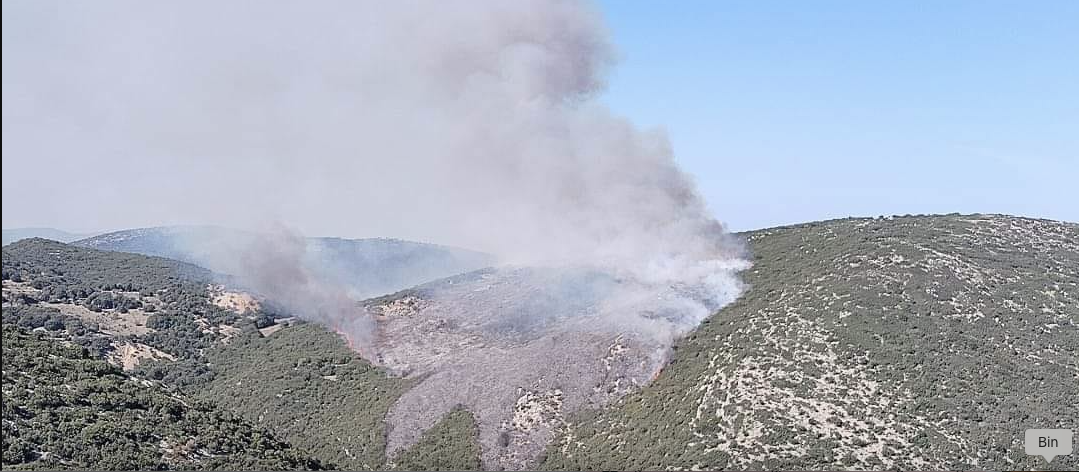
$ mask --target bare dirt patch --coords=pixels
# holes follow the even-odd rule
[[[121,343],[112,343],[115,349],[108,357],[109,362],[119,366],[125,371],[133,371],[144,359],[157,360],[161,360],[166,359],[172,361],[176,361],[175,357],[163,351],[141,343],[123,342]]]
[[[69,303],[48,303],[44,305],[60,310],[62,314],[76,317],[85,322],[97,324],[101,332],[113,335],[144,335],[154,331],[147,326],[148,315],[140,309],[130,310],[126,313],[110,310],[95,312],[83,306]]]
[[[29,294],[34,294],[40,292],[40,290],[31,286],[26,282],[16,282],[9,280],[2,280],[2,289],[5,294],[18,294],[22,293]]]
[[[261,306],[259,301],[253,296],[247,293],[243,292],[226,291],[223,285],[208,285],[211,297],[211,302],[217,306],[234,312],[240,314],[250,314],[258,311]]]

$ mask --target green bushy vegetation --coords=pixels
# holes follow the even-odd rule
[[[88,249],[39,238],[32,238],[19,241],[3,247],[3,280],[27,281],[36,288],[43,289],[46,285],[56,290],[64,289],[77,292],[80,298],[88,296],[92,292],[106,290],[143,291],[150,294],[162,291],[173,291],[183,294],[198,294],[202,282],[209,280],[212,274],[205,269],[193,265],[158,257],[150,257],[136,254]]]
[[[108,363],[93,357],[86,349],[47,338],[5,322],[3,328],[3,469],[102,469],[125,470],[198,469],[260,470],[320,469],[320,461],[295,452],[287,445],[230,413],[214,408],[211,404],[169,393],[155,384],[134,379]]]
[[[37,291],[19,293],[11,305],[26,307],[38,304],[40,308],[19,308],[6,313],[11,323],[30,328],[60,329],[61,323],[69,331],[78,330],[78,319],[61,316],[49,308],[49,304],[68,303],[82,306],[94,312],[110,311],[123,314],[135,309],[142,309],[148,316],[147,327],[154,331],[131,338],[180,358],[193,359],[214,345],[217,336],[208,332],[195,320],[200,319],[207,325],[237,324],[242,326],[249,321],[232,312],[213,305],[210,301],[207,285],[214,274],[196,266],[163,258],[83,248],[42,239],[26,239],[3,247],[3,280],[27,284]],[[50,312],[53,319],[47,326],[38,323],[43,310]],[[98,328],[82,324],[91,334]],[[95,336],[86,336],[87,343]],[[32,320],[20,320],[25,316]]]
[[[214,371],[212,380],[189,389],[196,396],[214,402],[275,433],[293,445],[336,467],[351,470],[377,470],[395,466],[402,470],[471,470],[479,468],[479,448],[475,423],[469,413],[459,410],[450,413],[417,444],[404,451],[391,463],[387,463],[385,452],[385,416],[396,399],[412,385],[410,380],[391,377],[354,353],[339,336],[318,325],[298,324],[281,330],[268,337],[249,332],[232,339],[228,344],[207,352],[206,360]]]
[[[1034,469],[1046,466],[1041,458],[1026,455],[1021,446],[1026,428],[1071,428],[1079,413],[1079,382],[1079,225],[1008,217],[951,215],[837,220],[746,233],[754,258],[754,267],[742,274],[747,292],[676,344],[669,364],[653,383],[603,411],[579,413],[549,448],[541,468],[553,470],[585,470],[693,468],[716,469]],[[1079,458],[1058,456],[1053,468],[1076,468]],[[791,414],[796,407],[815,410],[823,419]],[[742,382],[753,387],[725,396]],[[743,445],[738,439],[759,434]]]
[[[384,419],[387,411],[408,385],[405,380],[388,377],[385,372],[372,366],[348,348],[340,337],[317,325],[299,324],[279,331],[271,336],[263,337],[256,332],[233,338],[228,344],[208,353],[207,358],[215,373],[212,381],[195,389],[199,397],[211,400],[277,433],[287,441],[339,467],[350,469],[378,469],[384,465],[385,438]]]
[[[129,374],[116,373],[159,383],[173,394],[199,399],[200,404],[216,405],[292,443],[295,447],[322,460],[319,466],[355,469],[385,468],[385,413],[409,383],[372,366],[349,349],[337,335],[320,326],[300,323],[265,338],[256,329],[273,323],[273,314],[267,311],[245,319],[210,304],[206,284],[212,274],[195,266],[160,258],[75,247],[51,241],[30,239],[4,247],[4,280],[25,284],[39,291],[5,299],[3,317],[6,327],[43,331],[41,340],[82,346],[88,355],[98,359],[107,354],[116,340],[134,340],[178,356],[178,360],[145,361]],[[139,308],[134,293],[151,297],[152,303],[140,302],[148,318],[147,327],[154,331],[138,335],[116,336],[103,334],[97,326],[63,314],[50,303],[70,303],[104,311]],[[430,460],[438,450],[450,449],[444,457],[472,457],[453,453],[458,443],[477,447],[471,435],[459,436],[446,447],[444,433],[438,441],[428,440],[416,460]],[[205,332],[195,319],[241,326],[242,332],[225,344]],[[447,419],[451,431],[468,431],[459,427],[459,413]],[[233,458],[220,463],[230,467],[242,465]],[[138,468],[151,468],[142,461]]]
[[[1075,372],[1079,371],[1079,226],[1038,220],[978,215],[837,220],[746,233],[755,265],[742,275],[748,291],[676,344],[669,364],[653,383],[605,409],[572,415],[536,466],[546,469],[594,470],[691,468],[810,469],[1018,469],[1044,466],[1015,445],[1026,427],[1075,427],[1066,421],[1077,416]],[[470,469],[479,467],[475,422],[461,409],[446,416],[415,445],[388,462],[385,457],[385,414],[412,381],[390,377],[354,354],[334,332],[301,322],[264,337],[255,329],[274,323],[268,312],[247,319],[211,306],[206,289],[207,271],[165,259],[89,250],[41,240],[27,240],[4,248],[3,279],[39,289],[4,295],[4,466],[9,467],[338,467],[348,469]],[[154,332],[130,338],[176,355],[179,361],[146,363],[127,375],[94,358],[109,348],[95,326],[58,313],[48,302],[72,303],[116,313],[127,303],[119,296],[142,302]],[[206,423],[219,432],[196,437],[223,454],[196,462],[162,462],[159,445],[165,437],[189,442],[187,426]],[[151,415],[172,409],[148,401],[119,400],[125,394],[160,400],[183,398],[191,419],[171,423]],[[251,462],[233,435],[243,430],[260,438],[277,465]],[[27,357],[9,371],[9,344],[43,343],[39,361]],[[227,344],[201,330],[197,317],[242,328]],[[34,390],[11,373],[28,370],[64,378]],[[113,425],[116,418],[131,422],[134,431],[83,427],[92,419]],[[30,420],[46,422],[41,437],[22,430],[9,434],[11,428]],[[87,389],[86,404],[68,405],[67,384]],[[821,407],[821,417],[796,417],[791,411],[807,406]],[[1077,456],[1056,458],[1054,468],[1075,468]],[[54,450],[69,463],[51,462],[41,452]],[[162,382],[169,390],[142,384],[136,378]],[[834,433],[862,428],[854,439]],[[118,444],[106,443],[96,431],[106,431]],[[130,416],[111,413],[118,405],[131,411]],[[740,382],[762,390],[736,391]],[[312,463],[293,451],[319,458]],[[728,390],[745,397],[723,397]]]
[[[475,439],[478,434],[478,430],[474,417],[468,412],[462,409],[458,409],[451,412],[425,433],[415,445],[397,456],[393,461],[394,470],[479,470],[481,466],[479,445]]]

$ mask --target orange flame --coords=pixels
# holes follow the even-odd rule
[[[354,344],[353,340],[351,338],[346,332],[341,329],[339,325],[335,324],[330,328],[345,340],[349,348],[354,351],[358,351]]]
[[[331,330],[341,337],[346,343],[350,350],[359,354],[363,358],[367,360],[374,365],[378,365],[373,348],[363,343],[356,342],[346,331],[342,330],[338,324],[334,324],[331,328]]]

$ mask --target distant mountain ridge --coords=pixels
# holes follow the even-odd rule
[[[96,233],[75,233],[53,228],[38,227],[40,228],[19,228],[3,229],[2,244],[6,245],[20,240],[38,237],[63,242],[70,242],[91,237]]]
[[[317,275],[326,281],[341,284],[349,288],[354,297],[363,298],[390,293],[430,281],[486,267],[495,262],[491,255],[465,249],[388,238],[349,239],[326,237],[308,237],[305,258],[309,266],[318,268]],[[73,242],[76,246],[164,257],[195,264],[221,274],[236,274],[234,253],[250,246],[258,237],[258,233],[216,226],[167,226],[124,230],[95,236]]]

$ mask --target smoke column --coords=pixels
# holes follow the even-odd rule
[[[708,212],[692,181],[675,166],[667,138],[659,131],[641,131],[597,102],[613,52],[594,6],[580,1],[522,1],[175,2],[53,2],[5,1],[3,35],[3,152],[40,160],[55,185],[79,194],[79,206],[68,210],[73,221],[92,217],[98,226],[194,222],[239,226],[267,220],[284,222],[307,233],[392,236],[454,245],[490,252],[507,264],[593,267],[659,287],[691,287],[712,292],[685,299],[705,299],[676,331],[690,328],[712,308],[735,297],[740,289],[734,272],[746,267],[741,247]],[[340,297],[294,277],[289,237],[275,247],[258,247],[259,260],[248,260],[246,277],[300,305],[331,311]]]
[[[306,261],[307,242],[301,235],[281,226],[277,226],[253,236],[246,246],[237,254],[240,266],[236,272],[240,282],[257,290],[285,308],[346,335],[350,346],[361,349],[373,341],[374,325],[370,319],[356,314],[356,301],[349,297],[347,288],[332,281],[320,280]]]

